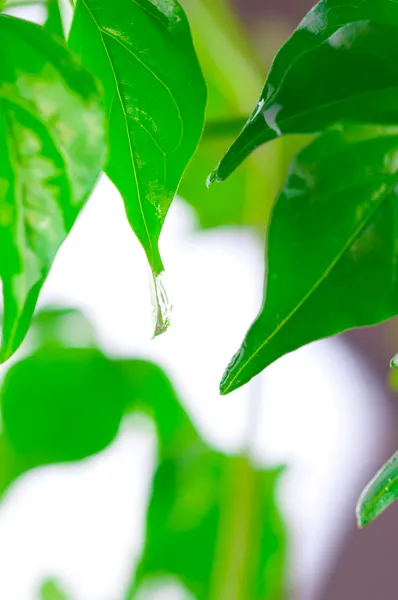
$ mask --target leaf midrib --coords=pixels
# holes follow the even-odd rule
[[[81,0],[87,11],[91,17],[98,31],[114,78],[117,95],[122,109],[125,125],[127,138],[129,147],[129,151],[132,164],[134,177],[137,193],[137,197],[141,215],[147,239],[151,254],[151,267],[153,270],[153,265],[152,265],[154,254],[152,241],[147,224],[142,202],[140,185],[138,180],[137,169],[131,139],[129,132],[125,107],[121,94],[115,70],[108,49],[104,40],[102,30],[85,0]]]

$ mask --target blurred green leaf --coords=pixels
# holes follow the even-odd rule
[[[247,41],[247,37],[241,29],[232,10],[224,0],[216,2],[209,0],[184,0],[183,4],[189,18],[195,45],[208,88],[208,104],[206,114],[207,125],[198,150],[190,163],[179,188],[179,194],[196,210],[201,226],[206,228],[224,225],[251,225],[263,231],[268,219],[270,208],[283,183],[290,160],[302,140],[280,140],[271,146],[263,148],[258,155],[252,156],[242,168],[223,186],[206,187],[206,178],[211,169],[242,127],[262,81],[262,68],[257,65]]]
[[[197,438],[193,438],[172,455],[159,449],[160,461],[155,476],[151,499],[148,510],[145,547],[128,598],[135,598],[139,589],[147,583],[160,582],[177,577],[197,600],[227,598],[231,600],[276,600],[284,597],[285,538],[281,519],[277,510],[274,496],[278,473],[257,470],[244,458],[226,457],[212,451]]]
[[[71,46],[82,58],[84,62],[101,80],[105,90],[109,119],[110,154],[106,171],[122,195],[130,224],[143,246],[155,278],[164,270],[158,247],[159,236],[167,213],[188,162],[195,151],[202,133],[206,100],[206,88],[192,43],[188,22],[182,9],[175,0],[161,1],[140,0],[135,2],[128,0],[78,0],[69,40]],[[168,327],[159,305],[156,334]]]
[[[0,44],[3,51],[2,71],[0,90],[3,98],[0,115],[0,276],[3,282],[4,312],[0,358],[2,362],[8,359],[20,345],[27,332],[39,293],[59,248],[67,236],[96,181],[104,164],[106,152],[104,113],[100,92],[94,79],[80,64],[66,46],[37,25],[2,14],[0,18]]]
[[[281,356],[310,342],[351,328],[375,324],[398,314],[397,260],[397,191],[398,129],[359,126],[344,130],[337,128],[324,134],[300,153],[292,166],[284,188],[274,208],[268,233],[266,293],[263,306],[258,317],[246,335],[244,342],[228,366],[221,384],[221,393],[226,394],[241,386]]]
[[[281,135],[292,133],[317,133],[337,122],[356,121],[374,123],[395,124],[398,120],[398,71],[396,66],[398,57],[396,42],[398,26],[398,4],[389,0],[346,0],[340,3],[333,0],[322,0],[308,13],[292,36],[280,50],[275,59],[258,102],[244,128],[210,177],[208,181],[224,181],[251,152],[260,145]]]
[[[111,360],[94,348],[63,348],[54,344],[46,345],[32,355],[13,365],[6,374],[1,391],[2,429],[0,440],[0,493],[4,492],[17,477],[33,468],[54,463],[76,461],[102,450],[114,439],[124,416],[140,413],[151,417],[156,428],[158,443],[158,461],[147,519],[147,536],[142,557],[128,597],[133,597],[139,586],[163,576],[178,578],[199,600],[213,598],[276,600],[282,598],[285,560],[285,538],[282,523],[275,504],[274,493],[279,471],[262,471],[252,466],[246,458],[224,456],[212,450],[201,440],[167,376],[158,366],[143,360]],[[57,599],[57,588],[47,583],[43,600]]]
[[[69,598],[56,582],[52,580],[48,580],[44,582],[40,591],[40,600],[70,600]]]
[[[45,23],[45,27],[48,32],[53,34],[57,36],[63,40],[65,36],[60,8],[59,0],[47,0],[47,17]]]
[[[252,466],[246,457],[229,457],[211,450],[199,436],[165,375],[153,364],[137,361],[121,361],[121,366],[131,394],[131,402],[126,401],[126,412],[138,408],[153,418],[158,434],[158,461],[147,517],[146,539],[143,554],[126,597],[130,600],[146,585],[158,581],[160,586],[165,578],[178,578],[197,600],[219,599],[238,600],[244,599],[277,600],[284,596],[285,538],[283,525],[275,503],[275,489],[280,471],[263,471]]]
[[[374,520],[398,498],[398,451],[385,464],[375,476],[362,493],[357,506],[357,520],[360,527],[363,527]]]
[[[80,310],[73,308],[63,308],[52,306],[48,306],[37,311],[34,315],[29,333],[28,339],[34,348],[46,346],[81,347],[97,347],[97,337],[95,329],[90,321]]]

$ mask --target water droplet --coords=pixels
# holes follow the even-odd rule
[[[223,181],[222,180],[218,175],[218,167],[212,171],[209,175],[206,180],[206,185],[208,189],[213,183],[218,182],[218,183]]]
[[[155,324],[154,337],[162,334],[168,329],[171,320],[172,306],[168,298],[164,283],[165,273],[164,271],[155,277],[154,275],[154,289],[155,295],[154,299],[155,313]]]
[[[396,370],[394,369],[398,369],[398,354],[397,354],[391,359],[390,364],[390,368]]]
[[[266,123],[276,134],[277,136],[281,136],[282,132],[279,127],[277,123],[277,118],[283,107],[282,105],[275,103],[268,108],[263,112],[263,116]]]

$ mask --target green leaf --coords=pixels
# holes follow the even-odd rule
[[[61,13],[59,4],[60,0],[47,0],[47,16],[46,20],[45,25],[46,30],[62,39],[65,37]]]
[[[231,600],[282,600],[285,560],[285,532],[275,502],[275,491],[281,470],[261,471],[243,457],[227,457],[210,449],[199,437],[169,380],[158,366],[143,360],[112,361],[97,350],[85,348],[78,349],[46,344],[42,349],[12,366],[7,373],[1,390],[2,428],[0,436],[0,495],[4,493],[13,481],[28,470],[53,463],[76,461],[102,450],[113,440],[124,416],[140,413],[148,414],[156,427],[159,458],[147,518],[147,535],[143,555],[127,597],[135,597],[137,588],[154,579],[177,578],[200,600],[227,598]],[[52,581],[42,589],[42,600],[58,600],[64,597]]]
[[[0,359],[3,363],[15,352],[25,336],[41,289],[58,249],[67,236],[101,172],[106,156],[104,113],[100,94],[95,81],[63,44],[47,34],[40,26],[0,14],[0,45],[4,54],[0,76],[0,92],[2,101],[0,109],[0,276],[3,280],[4,314]]]
[[[357,509],[357,519],[359,527],[363,527],[374,520],[398,498],[398,451],[384,465],[364,490],[358,502]]]
[[[390,0],[344,0],[322,0],[307,15],[276,57],[259,100],[251,116],[238,137],[209,178],[209,182],[222,181],[258,146],[280,135],[291,133],[316,133],[337,122],[353,121],[394,124],[398,122],[398,51],[396,43],[398,28],[398,4]]]
[[[78,0],[70,37],[70,45],[82,58],[85,63],[101,80],[105,90],[109,121],[110,154],[106,172],[123,197],[129,222],[144,248],[155,278],[164,270],[158,247],[159,236],[169,207],[175,195],[183,173],[199,141],[202,132],[206,99],[206,88],[193,47],[189,27],[184,13],[176,0],[112,0]],[[159,302],[158,320],[155,333],[160,333],[168,326]]]
[[[137,597],[139,590],[149,583],[162,585],[165,579],[179,579],[196,600],[227,598],[231,600],[281,600],[284,596],[284,565],[285,554],[284,531],[275,503],[274,495],[279,473],[256,470],[247,459],[238,457],[226,457],[213,452],[198,440],[187,440],[185,450],[182,446],[174,455],[165,457],[160,447],[160,463],[156,472],[147,516],[146,539],[143,555],[137,569],[134,584],[127,596],[129,600]]]
[[[40,600],[68,600],[68,597],[55,581],[51,580],[46,580],[43,584],[40,591]]]
[[[232,9],[224,0],[184,0],[183,4],[187,12],[198,56],[208,88],[208,101],[206,113],[206,126],[199,148],[188,167],[180,185],[179,194],[196,210],[201,226],[206,228],[228,225],[251,225],[263,233],[274,198],[282,186],[290,160],[295,152],[291,152],[292,140],[279,140],[276,144],[263,148],[259,154],[251,157],[244,166],[223,186],[217,186],[207,189],[205,183],[208,173],[240,130],[251,108],[252,100],[261,84],[263,69],[257,65],[247,42],[247,37],[241,29]]]
[[[246,457],[228,457],[212,450],[199,436],[167,379],[153,364],[137,361],[121,361],[126,380],[131,382],[133,406],[150,415],[156,427],[158,439],[158,461],[147,516],[145,547],[126,598],[130,600],[136,597],[145,585],[154,583],[162,586],[165,578],[178,579],[197,600],[217,600],[222,597],[231,600],[278,600],[284,598],[285,538],[283,526],[275,502],[275,491],[281,470],[263,471],[254,467]],[[136,404],[140,396],[144,401]]]
[[[225,394],[241,386],[282,355],[314,340],[332,335],[351,328],[370,325],[383,321],[398,313],[398,249],[397,245],[398,225],[397,187],[398,171],[398,130],[378,127],[358,127],[347,130],[336,129],[326,133],[299,154],[292,166],[286,184],[274,208],[268,233],[267,264],[267,279],[264,303],[259,315],[247,334],[242,346],[230,363],[221,382],[221,392]]]

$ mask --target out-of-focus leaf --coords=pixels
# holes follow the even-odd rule
[[[35,353],[12,366],[6,374],[1,390],[2,432],[0,436],[0,495],[21,474],[33,468],[54,463],[76,461],[97,453],[109,445],[116,436],[123,416],[139,412],[147,415],[154,419],[160,442],[171,449],[194,430],[185,413],[181,410],[178,399],[167,377],[159,367],[144,360],[115,361],[108,358],[95,348],[68,348],[53,344],[44,346]]]
[[[4,490],[18,475],[34,467],[59,462],[76,461],[103,450],[114,438],[118,430],[123,413],[123,384],[116,364],[94,349],[73,349],[53,348],[42,350],[12,366],[6,375],[1,392],[1,401],[3,428],[0,440],[0,491]]]
[[[66,595],[66,594],[59,586],[56,581],[50,580],[46,580],[48,581],[44,582],[40,591],[40,600],[70,600],[70,597]]]
[[[357,520],[360,527],[363,527],[374,520],[398,498],[398,451],[391,458],[380,470],[375,476],[362,493],[357,506]]]
[[[87,317],[78,310],[73,308],[62,308],[49,306],[38,311],[33,318],[31,327],[28,338],[33,344],[35,348],[44,346],[83,347],[97,347],[97,337],[95,329]]]
[[[0,43],[3,53],[0,87],[2,98],[0,114],[0,275],[3,281],[4,313],[0,359],[3,363],[15,352],[27,332],[39,293],[59,247],[66,238],[95,183],[104,164],[106,152],[104,113],[100,92],[95,81],[63,44],[47,34],[43,27],[5,15],[0,15]]]
[[[337,128],[323,135],[300,153],[292,166],[286,184],[274,208],[268,233],[267,266],[267,279],[264,303],[259,315],[247,334],[241,347],[229,365],[221,383],[221,391],[224,395],[241,386],[282,355],[310,342],[351,328],[372,325],[398,314],[398,258],[397,254],[398,208],[397,201],[398,129],[359,126],[344,130]]]
[[[103,449],[115,438],[123,416],[139,413],[148,415],[153,421],[157,432],[159,460],[147,517],[147,537],[142,559],[128,597],[134,597],[139,586],[159,577],[178,578],[199,600],[213,598],[275,600],[282,598],[285,552],[284,530],[273,498],[279,471],[265,472],[253,467],[246,458],[224,456],[210,449],[200,438],[166,375],[158,366],[143,360],[112,361],[97,350],[65,348],[53,345],[45,347],[11,367],[6,375],[1,392],[2,428],[0,439],[0,494],[4,492],[15,479],[28,470],[42,465],[79,460]],[[57,590],[48,584],[43,600],[52,599]]]
[[[198,150],[190,163],[179,188],[179,193],[196,210],[201,226],[206,228],[224,225],[250,225],[263,230],[268,219],[270,208],[283,183],[290,160],[296,150],[297,140],[280,140],[249,158],[243,168],[236,172],[224,186],[213,186],[208,190],[205,183],[208,174],[218,159],[241,129],[262,80],[262,69],[257,65],[247,44],[247,38],[241,30],[231,8],[222,0],[215,2],[208,0],[184,0],[183,4],[189,18],[195,45],[208,88],[208,102],[206,114],[207,125]]]
[[[284,595],[285,540],[283,526],[275,504],[275,488],[280,470],[264,471],[255,469],[245,457],[228,457],[211,450],[200,438],[165,375],[152,364],[138,361],[124,361],[120,363],[130,390],[132,403],[126,402],[126,411],[138,408],[152,417],[157,429],[159,444],[158,450],[159,460],[148,510],[145,547],[127,598],[132,600],[145,585],[158,581],[160,586],[164,578],[179,579],[197,600],[225,598],[229,600],[278,600]]]
[[[188,22],[182,9],[176,1],[124,0],[78,0],[69,41],[71,46],[82,58],[85,63],[101,80],[105,90],[109,120],[110,153],[106,171],[124,199],[128,220],[144,248],[155,278],[164,270],[158,247],[159,236],[169,207],[174,197],[186,166],[197,146],[203,129],[206,89],[192,43]],[[163,314],[160,300],[156,333],[161,333],[168,325],[168,315]]]
[[[291,133],[316,133],[337,122],[356,121],[371,123],[394,124],[398,122],[398,52],[396,42],[398,27],[398,3],[390,0],[346,0],[342,2],[334,0],[322,0],[308,14],[288,41],[280,50],[276,57],[257,105],[242,131],[210,177],[209,181],[223,181],[258,146],[281,135]]]
[[[65,37],[61,13],[59,4],[60,0],[47,0],[47,16],[46,20],[45,25],[46,30],[62,39]]]
[[[275,504],[274,494],[278,473],[257,470],[244,458],[226,457],[211,451],[200,440],[193,438],[172,455],[164,455],[160,446],[160,463],[156,472],[147,518],[146,540],[143,555],[137,569],[134,583],[127,598],[134,599],[141,586],[159,580],[178,578],[197,600],[224,598],[231,600],[275,600],[283,598],[285,546],[283,526]]]

